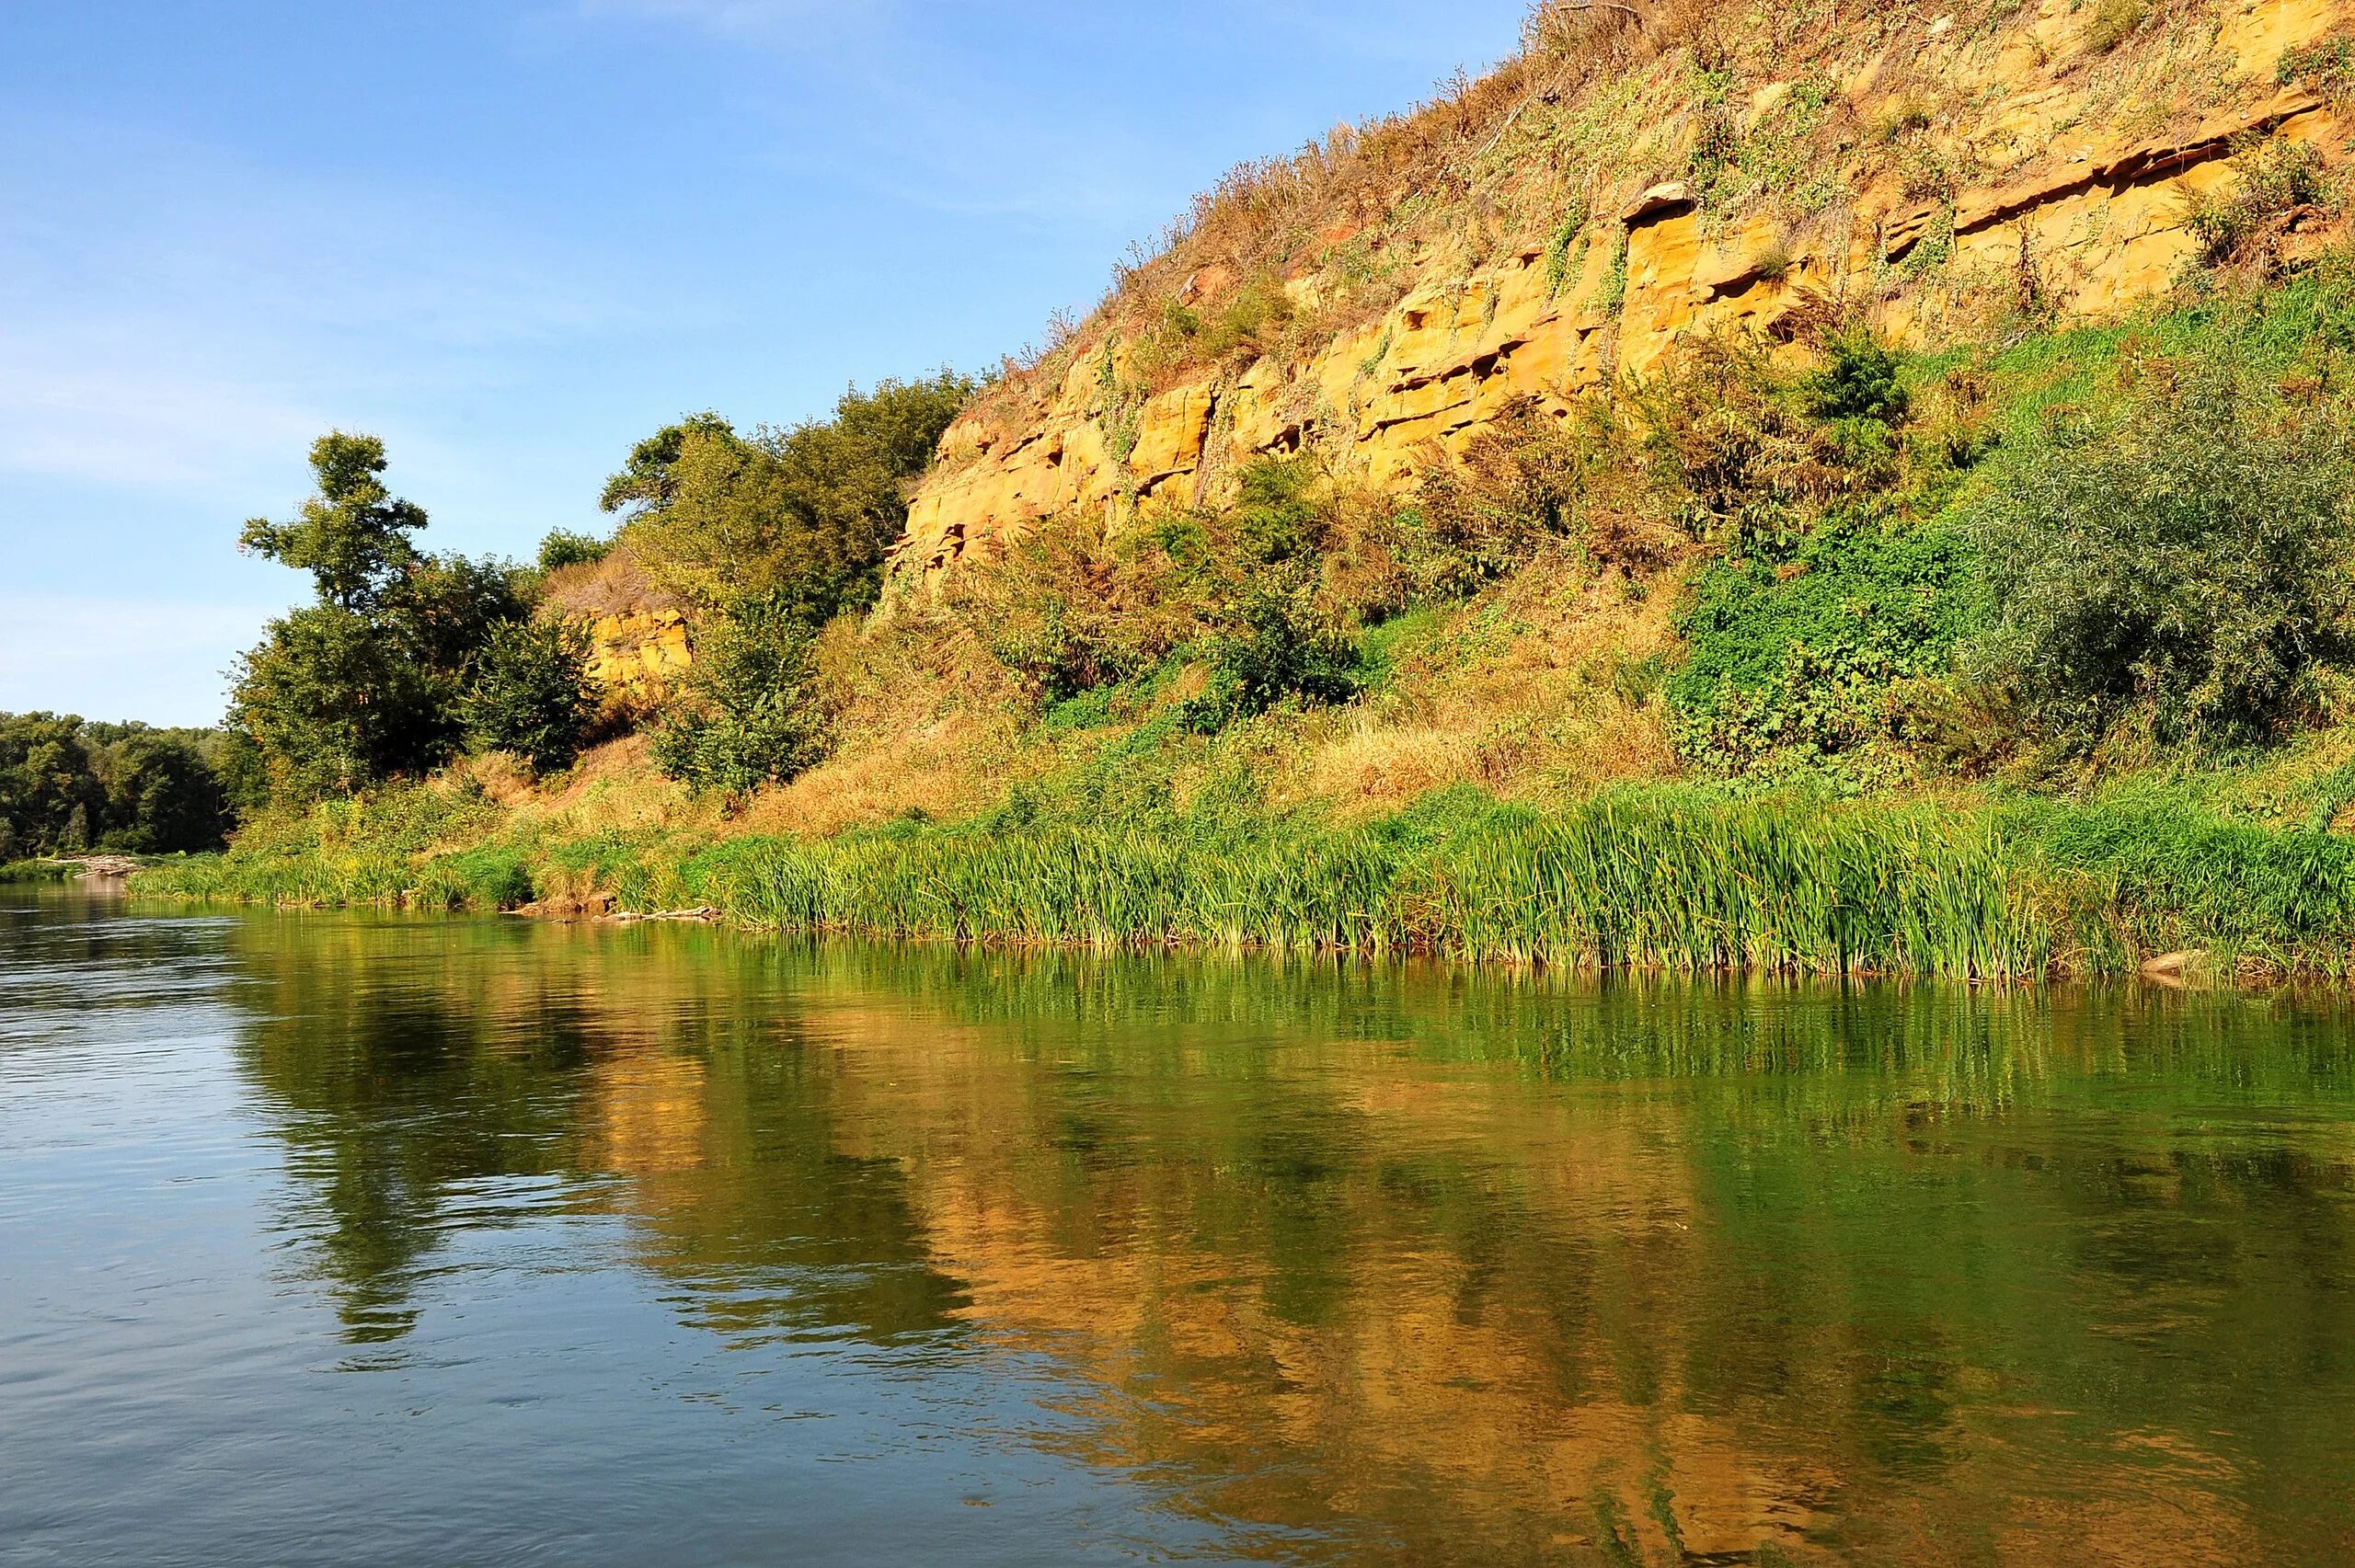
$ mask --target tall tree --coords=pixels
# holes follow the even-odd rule
[[[241,534],[240,548],[314,574],[321,600],[348,611],[367,609],[408,571],[418,556],[410,536],[427,526],[427,513],[414,503],[392,497],[378,478],[388,465],[383,441],[378,437],[333,431],[314,441],[309,460],[318,486],[317,494],[303,502],[296,519],[281,523],[259,518],[247,521]]]

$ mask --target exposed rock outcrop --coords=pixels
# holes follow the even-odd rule
[[[1671,52],[1651,64],[1659,90],[1628,102],[1660,118],[1593,172],[1592,217],[1480,246],[1394,225],[1393,263],[1409,275],[1402,295],[1370,317],[1255,355],[1249,349],[1156,378],[1140,361],[1140,336],[1114,302],[1037,368],[1011,376],[952,427],[914,503],[897,562],[902,573],[936,570],[982,543],[1054,512],[1200,503],[1251,457],[1315,445],[1391,486],[1520,398],[1559,408],[1612,376],[1647,372],[1690,335],[1738,329],[1786,337],[1811,314],[1858,313],[1890,333],[1922,342],[2028,278],[2044,306],[2065,317],[2110,317],[2170,287],[2198,248],[2189,216],[2194,199],[2229,188],[2234,152],[2268,136],[2311,143],[2332,164],[2342,160],[2349,120],[2315,91],[2278,81],[2284,52],[2355,25],[2349,0],[2272,0],[2154,12],[2150,42],[2095,56],[2075,6],[2049,1],[1965,21],[1913,7],[1853,50],[1789,63],[1810,76],[1822,169],[1800,166],[1784,177],[1830,180],[1831,197],[1797,212],[1792,200],[1730,200],[1696,184],[1698,141],[1733,111],[1686,103],[1692,63]],[[1427,191],[1410,181],[1393,191],[1394,209],[1453,189],[1473,223],[1481,178],[1515,178],[1511,159],[1552,156],[1530,104],[1557,105],[1534,83],[1476,154],[1474,172],[1433,166]],[[1359,230],[1344,224],[1318,234],[1281,281],[1287,303],[1310,320],[1367,252]],[[1246,283],[1223,264],[1190,270],[1166,308],[1206,313]],[[1771,81],[1750,95],[1736,136],[1792,112],[1793,82]],[[1913,97],[1927,81],[1941,97],[1934,116]]]

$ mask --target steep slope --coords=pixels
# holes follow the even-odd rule
[[[2046,324],[2112,315],[2167,288],[2202,247],[2201,205],[2229,195],[2266,143],[2307,145],[2336,164],[2347,143],[2348,0],[2048,0],[1965,6],[1812,2],[1743,9],[1648,2],[1630,7],[1553,3],[1534,13],[1519,54],[1402,119],[1335,133],[1292,158],[1235,171],[1082,323],[1003,377],[950,430],[914,504],[898,561],[904,583],[1047,515],[1218,502],[1246,461],[1310,448],[1339,470],[1400,488],[1433,450],[1455,450],[1518,399],[1559,411],[1608,377],[1642,374],[1682,339],[1738,329],[1788,339],[1860,320],[1917,346],[2012,313]],[[2274,243],[2292,250],[2320,242],[2319,221],[2297,214]]]

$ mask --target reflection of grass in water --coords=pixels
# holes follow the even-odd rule
[[[1591,1506],[1596,1524],[1599,1542],[1608,1560],[1623,1568],[1647,1568],[1632,1527],[1626,1524],[1623,1508],[1616,1495],[1605,1490],[1598,1490],[1591,1498]]]
[[[1686,1554],[1685,1541],[1673,1512],[1673,1494],[1662,1480],[1655,1480],[1651,1488],[1649,1502],[1651,1516],[1663,1530],[1674,1559],[1681,1562]]]

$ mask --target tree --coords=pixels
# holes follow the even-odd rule
[[[578,754],[596,712],[596,698],[586,670],[587,636],[577,625],[562,622],[517,620],[493,627],[475,667],[462,709],[469,742],[478,748],[515,752],[541,770],[565,766]]]
[[[626,513],[631,520],[668,507],[675,495],[674,471],[690,439],[731,442],[738,441],[732,423],[709,410],[684,417],[680,422],[664,428],[634,445],[623,472],[609,477],[600,498],[601,510]]]
[[[314,443],[311,461],[321,487],[293,523],[248,522],[240,545],[314,574],[318,602],[270,622],[263,642],[243,656],[234,671],[231,722],[251,742],[274,795],[350,792],[387,775],[419,773],[446,760],[464,736],[460,707],[474,663],[496,629],[531,613],[521,573],[501,562],[420,554],[410,538],[428,522],[422,509],[390,497],[377,477],[386,467],[383,444],[377,438],[335,432]]]
[[[282,524],[258,518],[247,521],[241,534],[240,548],[314,574],[321,599],[347,610],[362,609],[406,571],[417,555],[409,536],[427,526],[427,514],[415,504],[391,497],[377,477],[388,466],[383,441],[378,437],[333,431],[314,442],[309,458],[319,492],[303,503],[296,520]]]
[[[737,601],[710,621],[676,701],[653,737],[651,752],[661,771],[697,789],[743,794],[769,782],[788,781],[823,758],[826,741],[827,717],[816,692],[811,629],[796,603],[774,595]]]
[[[349,793],[428,756],[438,727],[431,682],[388,627],[368,615],[331,602],[300,609],[269,623],[263,642],[242,656],[235,668],[230,723],[254,741],[276,795]]]
[[[202,751],[213,732],[155,729],[143,725],[86,724],[76,716],[40,713],[0,716],[0,835],[7,845],[0,860],[18,854],[84,851],[94,847],[146,853],[210,848],[220,843],[227,822],[223,790]]]
[[[609,480],[603,500],[608,510],[628,510],[624,536],[650,574],[668,588],[707,605],[775,595],[794,602],[811,624],[874,601],[886,554],[905,525],[909,487],[926,467],[942,433],[971,394],[972,383],[945,371],[930,380],[880,383],[869,393],[845,392],[832,418],[744,438],[716,414],[695,415],[638,443],[625,470]]]
[[[213,848],[223,841],[228,818],[225,788],[205,756],[203,742],[211,737],[201,732],[155,729],[144,725],[87,727],[91,738],[104,742],[94,752],[95,770],[105,790],[101,842],[107,847],[143,853]]]

